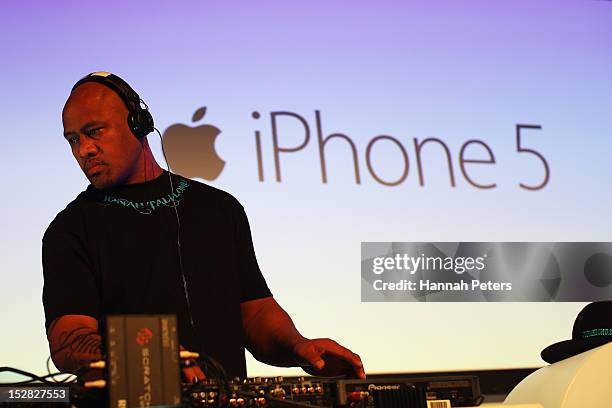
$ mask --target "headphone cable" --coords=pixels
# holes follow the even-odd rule
[[[187,283],[182,261],[180,235],[181,224],[177,208],[177,204],[174,198],[174,191],[172,179],[167,158],[164,147],[162,135],[158,129],[154,127],[154,129],[160,137],[161,146],[163,155],[166,162],[171,192],[170,196],[173,203],[173,207],[177,222],[177,245],[179,265],[182,281],[184,293],[187,305],[191,328],[195,331],[195,327]]]

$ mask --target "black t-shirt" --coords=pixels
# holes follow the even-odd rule
[[[247,218],[243,208],[233,196],[216,188],[172,174],[173,190],[172,195],[167,171],[157,178],[141,183],[103,190],[98,190],[90,186],[56,216],[43,236],[43,270],[44,278],[43,301],[46,317],[46,328],[57,317],[68,314],[82,314],[97,318],[102,328],[106,314],[174,314],[178,316],[180,342],[184,347],[210,355],[223,365],[230,376],[246,377],[240,302],[271,296],[256,260]],[[186,280],[195,328],[191,329],[180,266],[181,262]],[[177,227],[180,221],[180,234],[177,238]]]

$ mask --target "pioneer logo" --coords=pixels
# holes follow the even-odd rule
[[[400,389],[400,385],[399,384],[393,385],[381,385],[369,384],[368,386],[368,390],[370,391],[377,390],[375,391],[386,390],[398,390]]]

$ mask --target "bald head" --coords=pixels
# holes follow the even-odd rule
[[[120,96],[111,89],[103,84],[92,82],[87,82],[76,88],[71,94],[65,104],[62,114],[64,130],[64,136],[71,146],[72,153],[89,180],[97,188],[106,188],[122,184],[127,184],[135,182],[140,179],[139,169],[143,169],[145,165],[144,147],[148,148],[145,139],[142,144],[133,134],[128,125],[127,119],[129,111]]]
[[[62,114],[64,121],[67,114],[81,113],[86,113],[90,114],[94,112],[98,115],[102,114],[107,115],[118,115],[123,117],[127,122],[128,110],[125,104],[119,95],[110,88],[102,84],[94,82],[90,82],[82,84],[71,93],[64,106]]]

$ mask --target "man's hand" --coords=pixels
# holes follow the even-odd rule
[[[182,375],[184,380],[188,383],[195,383],[206,380],[206,376],[198,365],[193,365],[182,368]]]
[[[286,367],[301,366],[307,373],[318,376],[338,376],[345,375],[365,379],[365,373],[360,357],[331,339],[307,339],[298,332],[289,316],[272,297],[268,297],[241,303],[244,330],[247,347],[256,359],[266,363]]]
[[[303,339],[298,341],[295,345],[293,350],[297,363],[308,373],[314,376],[346,376],[353,378],[365,379],[366,377],[360,357],[331,339],[320,338],[322,339]]]
[[[195,383],[203,381],[207,378],[199,366],[192,360],[186,360],[185,365],[181,370],[183,379],[188,383]],[[180,351],[184,351],[186,349],[180,344]]]

